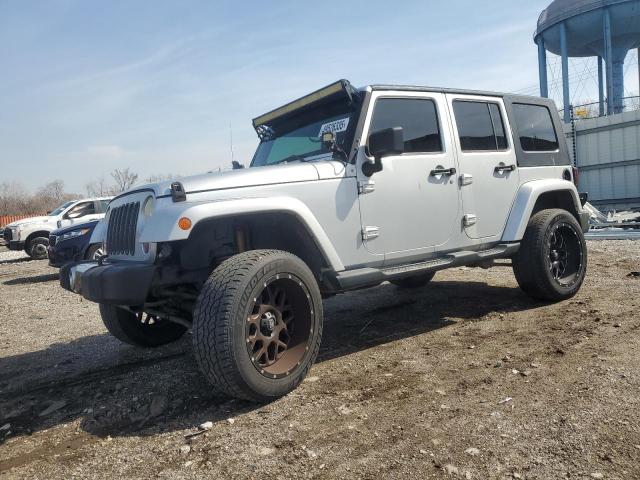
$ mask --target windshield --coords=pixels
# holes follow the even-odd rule
[[[322,144],[321,139],[322,133],[333,132],[336,138],[336,145],[344,151],[349,152],[350,144],[357,118],[353,109],[332,115],[326,115],[321,118],[311,119],[306,115],[298,120],[289,121],[287,129],[282,128],[282,132],[278,131],[278,124],[270,128],[272,132],[269,138],[262,141],[259,145],[254,156],[251,167],[270,165],[291,161],[303,161],[316,155],[331,153]]]
[[[65,209],[74,203],[76,202],[72,201],[68,201],[63,204],[48,214],[50,216],[57,216],[61,214]]]

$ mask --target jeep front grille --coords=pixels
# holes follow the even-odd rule
[[[137,223],[140,206],[140,202],[131,202],[112,209],[108,222],[107,241],[107,254],[118,255],[128,255],[133,256],[135,252]]]
[[[12,234],[11,229],[7,228],[4,230],[3,237],[4,239],[7,243],[11,241],[12,239]]]

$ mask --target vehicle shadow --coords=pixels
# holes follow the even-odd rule
[[[12,264],[19,263],[35,261],[35,260],[30,257],[22,257],[20,258],[4,260],[0,260],[0,265]]]
[[[30,277],[24,277],[16,278],[3,282],[3,284],[8,286],[28,284],[39,283],[47,282],[57,280],[59,279],[59,273],[55,273],[38,275]]]
[[[206,421],[219,422],[251,410],[270,407],[227,398],[213,389],[203,378],[191,353],[190,334],[174,344],[150,351],[123,345],[107,333],[80,338],[71,342],[54,344],[43,350],[0,358],[0,424],[10,423],[11,436],[26,434],[80,418],[82,430],[97,437],[143,435],[193,428]],[[388,284],[359,292],[340,295],[324,301],[325,327],[318,362],[323,362],[393,341],[427,333],[453,324],[453,319],[477,319],[489,313],[528,310],[542,305],[527,298],[516,288],[493,286],[478,282],[436,281],[424,287],[405,291]],[[0,432],[0,443],[7,439],[5,432]]]

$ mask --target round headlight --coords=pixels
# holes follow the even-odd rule
[[[145,217],[148,217],[152,215],[155,205],[154,199],[151,195],[145,199],[145,200],[142,207],[142,212]]]

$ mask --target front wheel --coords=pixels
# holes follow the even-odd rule
[[[551,209],[538,212],[530,220],[518,252],[513,259],[513,267],[516,279],[522,290],[528,295],[537,299],[552,301],[564,300],[576,294],[580,288],[586,275],[587,265],[587,252],[585,239],[579,224],[569,212],[559,209]]]
[[[44,259],[48,258],[47,248],[49,244],[48,238],[42,237],[36,237],[29,241],[25,248],[25,252],[32,258],[37,260]]]
[[[109,332],[120,341],[136,346],[148,348],[157,347],[178,340],[187,331],[186,327],[154,315],[147,314],[143,312],[135,313],[117,306],[104,304],[100,304],[99,309],[104,324]]]
[[[242,253],[228,259],[215,269],[204,285],[195,305],[193,320],[193,338],[195,355],[203,373],[212,384],[228,395],[253,401],[264,402],[283,396],[297,387],[304,378],[315,360],[321,341],[323,316],[321,295],[314,275],[303,261],[290,253],[276,250],[256,250]]]
[[[92,244],[87,250],[85,254],[85,260],[97,260],[101,257],[104,256],[104,252],[101,244]]]

